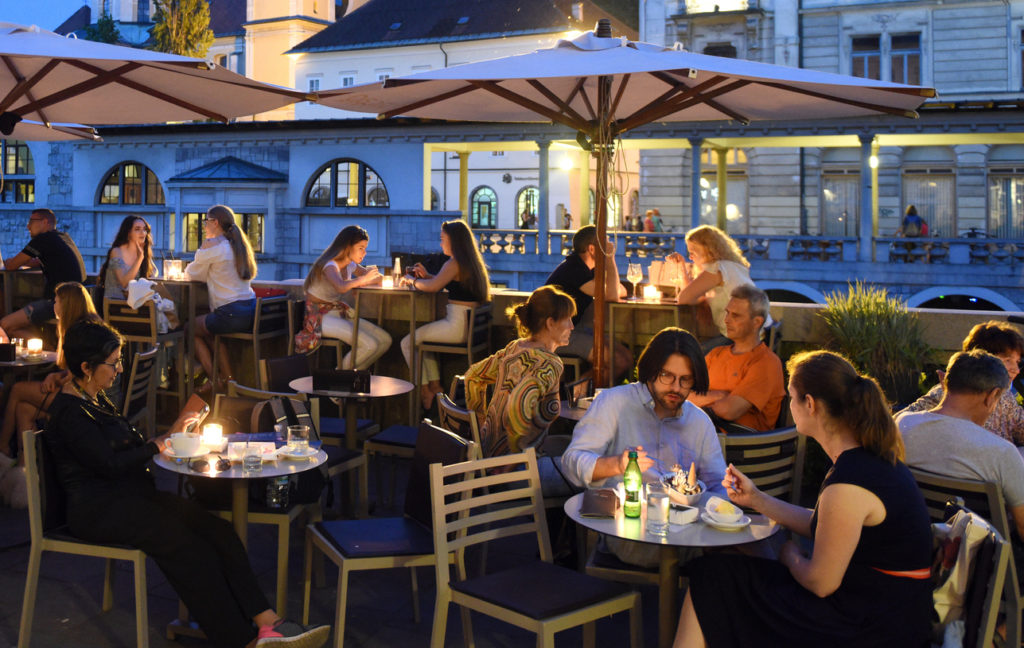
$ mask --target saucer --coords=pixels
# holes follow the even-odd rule
[[[176,454],[172,448],[169,446],[164,449],[163,454],[169,458],[174,460],[181,461],[195,458],[203,456],[209,453],[204,448],[200,448],[200,450],[193,454]]]
[[[745,528],[751,524],[751,518],[744,514],[736,523],[725,523],[717,521],[710,517],[707,513],[702,511],[699,518],[707,525],[716,529],[730,532],[739,531]]]
[[[276,452],[280,456],[291,459],[307,459],[314,456],[318,453],[318,448],[310,447],[303,451],[298,451],[285,447],[280,449]]]

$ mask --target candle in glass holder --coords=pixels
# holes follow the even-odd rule
[[[163,261],[163,267],[164,277],[169,280],[180,280],[183,274],[182,267],[182,260],[178,259],[168,259]]]
[[[213,447],[216,446],[220,446],[223,442],[223,429],[221,424],[211,423],[204,425],[202,435],[202,444]]]
[[[656,301],[660,299],[661,295],[660,290],[655,286],[651,285],[647,285],[643,287],[643,299],[647,301]]]
[[[389,289],[394,289],[394,278],[391,276],[384,276],[382,279],[382,288]]]
[[[37,355],[41,353],[43,348],[43,341],[38,338],[32,338],[27,340],[27,350],[29,354],[33,355]]]

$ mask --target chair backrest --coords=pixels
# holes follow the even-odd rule
[[[432,425],[429,420],[424,419],[420,424],[405,496],[404,514],[429,527],[431,523],[430,488],[429,468],[431,464],[439,463],[443,465],[449,465],[463,462],[469,459],[473,442],[442,428]]]
[[[465,578],[465,549],[470,546],[497,539],[527,534],[535,535],[541,560],[552,562],[552,555],[534,448],[529,448],[525,452],[469,461],[449,466],[434,464],[430,466],[431,503],[436,557],[441,556],[435,563],[438,592],[447,591],[449,579],[448,553],[455,550],[460,580]]]
[[[946,520],[946,501],[960,496],[967,508],[991,522],[995,529],[1005,538],[1010,538],[1010,525],[1000,487],[993,482],[988,482],[950,477],[912,467],[909,468],[925,500],[932,521],[940,522]]]
[[[253,388],[241,385],[234,381],[228,381],[228,396],[243,398],[254,402],[254,407],[251,418],[251,432],[268,432],[273,430],[276,423],[286,422],[284,411],[280,415],[275,411],[274,400],[279,399],[287,400],[300,423],[310,426],[310,440],[320,440],[317,424],[307,407],[306,395],[292,392],[275,392]]]
[[[782,340],[781,331],[782,322],[780,318],[779,320],[773,320],[768,326],[764,327],[761,333],[762,339],[770,350],[778,356]]]
[[[795,427],[752,434],[718,434],[726,464],[732,464],[750,478],[760,490],[775,497],[795,503],[799,502],[806,440],[804,436],[798,434]]]
[[[467,351],[474,355],[478,355],[481,351],[485,352],[489,351],[493,307],[493,303],[485,303],[473,308],[469,316],[469,334],[467,337]]]
[[[25,471],[27,487],[30,534],[33,543],[41,541],[45,532],[62,527],[66,522],[66,504],[64,491],[57,478],[53,461],[41,430],[27,430],[22,433],[22,447],[25,454]]]
[[[289,329],[289,310],[288,305],[289,299],[285,294],[271,297],[257,298],[256,309],[252,333],[256,335],[266,335],[272,333],[285,334]]]
[[[444,393],[437,393],[437,402],[441,427],[454,433],[463,438],[471,441],[480,446],[480,436],[477,418],[475,412],[457,405]]]
[[[247,433],[258,431],[253,429],[252,416],[254,407],[261,404],[260,400],[236,395],[218,393],[215,397],[214,405],[211,416],[211,422],[219,422],[224,428],[224,434],[239,433]]]
[[[260,364],[261,382],[267,390],[280,393],[295,393],[287,384],[295,379],[312,375],[308,356],[304,354],[294,354],[281,357],[261,359]]]
[[[134,357],[129,378],[126,384],[122,409],[122,415],[134,424],[144,414],[151,419],[155,416],[154,405],[156,383],[154,377],[159,344],[144,352],[137,352]],[[154,430],[147,425],[147,434],[153,434]]]
[[[466,398],[465,379],[463,375],[458,374],[453,377],[448,394],[450,400],[460,406],[464,406],[466,403]]]
[[[561,386],[563,400],[567,403],[569,407],[575,408],[580,397],[591,397],[595,395],[595,390],[592,377],[585,377],[566,383]],[[581,393],[577,394],[578,390]]]
[[[156,343],[158,334],[156,311],[152,301],[145,302],[137,309],[132,309],[125,300],[104,299],[102,304],[103,320],[119,331],[128,342],[143,342]]]
[[[294,353],[295,347],[295,337],[298,332],[302,330],[304,326],[305,308],[305,300],[300,300],[288,299],[288,313],[287,317],[288,325],[288,336],[287,353],[290,354]]]

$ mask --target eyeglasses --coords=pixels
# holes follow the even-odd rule
[[[108,366],[116,370],[119,367],[123,367],[123,358],[119,357],[114,363],[104,361],[100,363],[107,366]]]
[[[662,371],[657,374],[656,379],[658,383],[667,386],[671,386],[677,383],[682,388],[687,389],[692,388],[695,383],[695,378],[691,375],[686,375],[677,377],[669,372]]]

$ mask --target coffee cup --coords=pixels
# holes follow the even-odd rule
[[[199,434],[189,433],[178,433],[170,436],[170,444],[174,454],[181,456],[189,456],[197,454],[201,445],[201,438]]]

